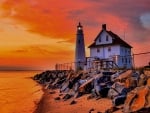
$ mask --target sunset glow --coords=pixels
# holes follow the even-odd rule
[[[100,1],[96,0],[66,0],[63,2],[60,0],[1,0],[0,3],[0,65],[0,69],[11,69],[9,68],[18,69],[54,69],[54,64],[59,63],[74,62],[75,41],[76,35],[76,27],[79,21],[80,21],[83,26],[86,47],[92,43],[95,38],[100,31],[103,23],[107,23],[107,29],[112,31],[117,34],[130,44],[133,48],[134,53],[146,52],[150,51],[150,6],[149,8],[150,0],[139,0],[133,1],[127,0],[123,1],[117,0],[111,0],[107,1],[103,0]],[[144,65],[148,62],[150,62],[150,55],[140,57],[136,58],[137,62],[136,66]],[[86,48],[87,56],[89,55],[89,50]],[[143,58],[143,60],[140,59]]]

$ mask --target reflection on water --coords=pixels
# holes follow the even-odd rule
[[[42,91],[40,86],[31,79],[28,77],[31,77],[38,72],[33,71],[35,72],[22,71],[19,71],[17,72],[0,72],[0,113],[33,113],[34,110],[36,106],[35,106],[39,101],[41,97],[43,92]]]

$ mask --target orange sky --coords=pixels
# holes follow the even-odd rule
[[[7,68],[16,68],[47,69],[53,69],[55,64],[58,63],[72,62],[74,59],[74,55],[76,32],[76,27],[79,21],[83,24],[85,39],[86,47],[92,42],[100,31],[101,29],[101,24],[105,23],[107,24],[107,28],[117,34],[124,39],[124,32],[125,34],[125,40],[133,46],[133,53],[145,52],[150,51],[150,6],[149,8],[150,0],[138,0],[134,1],[128,0],[124,1],[116,0],[108,0],[110,1],[102,0],[101,1],[95,0],[66,0],[63,2],[60,0],[1,0],[0,3],[0,65],[0,69]],[[145,64],[150,61],[150,55],[139,57],[136,58],[137,66]],[[87,57],[89,49],[86,48],[87,52]]]

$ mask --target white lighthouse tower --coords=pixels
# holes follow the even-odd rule
[[[75,58],[75,70],[78,71],[76,70],[84,69],[85,59],[86,59],[85,56],[85,48],[84,39],[83,28],[80,23],[79,21],[79,25],[77,27],[76,42]]]

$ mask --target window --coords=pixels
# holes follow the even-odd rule
[[[78,40],[79,45],[80,44],[80,40]]]
[[[108,47],[108,51],[110,52],[111,51],[111,47]]]
[[[101,42],[101,37],[99,37],[99,42]]]
[[[122,63],[124,63],[124,58],[122,58]]]
[[[127,50],[125,48],[125,53],[127,53]]]
[[[110,40],[109,39],[107,34],[106,37],[106,41]]]
[[[127,58],[125,58],[125,63],[127,63]]]
[[[129,59],[129,65],[131,62],[129,57]]]
[[[130,50],[128,50],[128,54],[130,54]]]
[[[99,47],[98,49],[97,47],[97,53],[101,52],[100,51]]]

